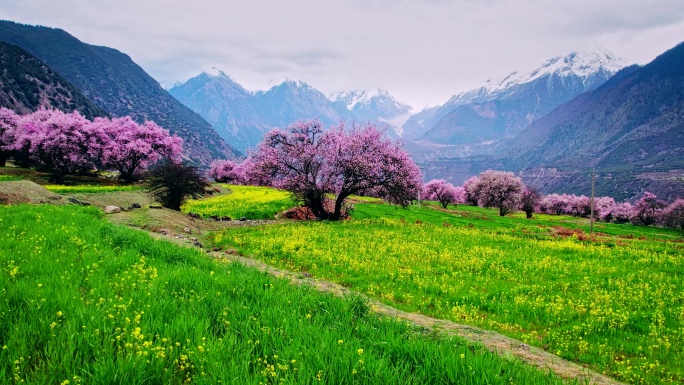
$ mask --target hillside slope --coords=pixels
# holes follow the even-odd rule
[[[684,195],[684,44],[680,44],[642,67],[636,65],[624,68],[603,84],[559,106],[523,129],[516,137],[490,147],[491,152],[485,155],[480,151],[425,161],[424,166],[428,178],[444,178],[460,185],[469,177],[490,168],[514,171],[523,177],[526,184],[539,188],[543,192],[586,194],[591,192],[591,170],[596,169],[596,190],[598,195],[608,195],[620,200],[637,198],[645,191],[652,191],[662,199],[673,200]]]
[[[274,127],[286,127],[300,120],[318,119],[326,126],[337,124],[343,121],[354,121],[356,116],[342,104],[331,101],[322,93],[304,82],[287,80],[265,91],[251,92],[245,89],[228,75],[217,69],[203,73],[171,88],[168,92],[185,105],[209,121],[224,139],[234,144],[239,149],[244,151],[257,145],[267,131]]]
[[[526,128],[517,139],[511,143],[508,168],[525,169],[543,166],[569,171],[594,168],[611,176],[611,180],[604,183],[612,183],[617,190],[638,189],[633,182],[639,179],[645,180],[662,179],[664,175],[670,174],[669,188],[661,187],[661,195],[671,197],[684,196],[684,182],[677,180],[676,171],[684,172],[684,44],[680,44],[643,67],[633,66],[623,70],[599,88],[564,104]]]
[[[8,21],[0,21],[0,41],[18,45],[41,60],[81,90],[85,96],[112,116],[131,116],[138,121],[152,120],[184,139],[184,151],[191,160],[197,163],[207,165],[214,159],[235,159],[240,153],[222,140],[210,124],[172,97],[151,77],[128,56],[112,48],[96,46],[84,43],[62,30],[47,27],[23,25]]]
[[[586,91],[594,89],[603,83],[624,66],[624,61],[605,51],[583,53],[571,53],[563,57],[557,57],[550,59],[528,72],[514,72],[501,79],[492,79],[485,82],[483,86],[455,95],[441,107],[424,110],[409,120],[405,126],[406,139],[416,139],[440,144],[469,145],[506,140],[514,137],[531,122],[543,116],[559,105]]]
[[[99,116],[107,116],[106,112],[95,105],[80,92],[77,88],[38,59],[18,46],[0,42],[0,102],[0,107],[9,108],[20,114],[32,112],[42,107],[47,108],[52,108],[67,112],[77,111],[89,119]]]

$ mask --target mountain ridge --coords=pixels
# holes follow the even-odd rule
[[[394,128],[399,127],[411,107],[396,100],[386,90],[364,91],[353,91],[345,94],[358,100],[350,107],[348,101],[326,95],[303,81],[287,79],[265,90],[249,91],[224,71],[217,68],[213,68],[169,89],[171,95],[212,123],[222,137],[236,144],[239,149],[244,150],[255,147],[267,131],[274,127],[284,127],[300,120],[318,119],[326,126],[336,125],[342,122],[373,122],[382,127],[387,126]],[[394,130],[386,130],[387,136],[398,137]]]
[[[18,46],[6,43],[0,41],[0,62],[2,70],[0,74],[0,107],[8,108],[20,114],[33,112],[40,108],[52,108],[67,112],[77,111],[88,119],[92,119],[99,116],[108,116],[106,112],[95,105],[72,84],[37,58]]]
[[[524,72],[513,72],[503,78],[486,80],[481,86],[454,95],[443,105],[425,109],[410,118],[404,128],[406,140],[422,140],[442,144],[479,144],[485,141],[494,141],[514,137],[528,124],[549,112],[557,106],[590,89],[594,89],[612,76],[616,70],[624,66],[624,59],[617,58],[607,51],[580,54],[573,52],[564,56],[549,59],[535,68]]]
[[[51,68],[77,87],[89,100],[112,116],[130,116],[138,121],[151,120],[184,139],[184,150],[189,159],[201,165],[209,165],[213,159],[236,159],[240,154],[219,137],[211,125],[198,115],[172,97],[151,77],[127,55],[113,48],[92,45],[82,42],[62,29],[39,26],[30,26],[8,21],[0,21],[0,40],[21,47],[45,63]]]
[[[680,43],[644,66],[635,65],[623,68],[603,84],[564,103],[530,124],[515,138],[499,145],[489,156],[468,156],[430,161],[424,165],[431,177],[439,176],[458,183],[463,178],[491,168],[515,171],[529,185],[537,187],[544,193],[561,193],[588,194],[591,190],[591,170],[597,172],[596,187],[597,194],[611,196],[618,200],[634,200],[648,190],[667,200],[684,197],[684,74],[684,43]]]

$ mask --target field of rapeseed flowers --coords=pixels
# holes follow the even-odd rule
[[[182,209],[185,212],[193,212],[205,216],[228,216],[232,218],[246,217],[248,219],[273,219],[275,214],[296,206],[289,192],[264,187],[231,185],[221,185],[230,190],[229,194],[198,200],[192,200],[187,202]]]
[[[55,185],[49,184],[43,186],[48,190],[55,193],[60,194],[96,193],[120,192],[125,191],[138,191],[142,190],[142,186],[128,185],[89,185],[85,184],[77,185]]]
[[[98,209],[73,206],[17,206],[0,206],[0,383],[6,384],[216,384],[223,383],[258,384],[295,383],[425,384],[432,383],[548,384],[562,382],[531,367],[495,355],[459,340],[418,333],[408,324],[370,314],[367,306],[359,297],[342,299],[304,287],[297,287],[241,265],[214,261],[201,252],[150,238],[147,234],[106,222]]]
[[[637,384],[683,383],[684,378],[684,246],[680,233],[622,225],[600,225],[601,235],[592,242],[582,230],[586,225],[570,218],[542,216],[538,219],[501,218],[485,209],[467,208],[460,213],[444,212],[431,208],[404,210],[384,205],[357,204],[353,220],[340,222],[298,222],[266,227],[230,229],[214,235],[216,245],[234,248],[271,264],[297,271],[307,271],[317,278],[334,281],[407,310],[495,330],[543,348],[562,357],[586,364],[617,379]]]

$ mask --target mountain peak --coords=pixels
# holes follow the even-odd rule
[[[232,82],[237,83],[236,82],[232,77],[228,75],[222,70],[216,67],[212,67],[212,68],[202,73],[203,74],[210,78],[220,78],[228,80]]]
[[[203,87],[209,85],[213,85],[220,84],[220,87],[226,90],[230,89],[235,90],[239,93],[247,93],[251,92],[245,89],[230,76],[223,71],[213,66],[210,70],[204,71],[197,75],[183,82],[167,83],[162,85],[168,92],[175,96],[179,93],[181,88],[193,88],[197,86]]]
[[[361,108],[370,104],[375,100],[383,99],[387,101],[391,100],[395,103],[404,106],[407,111],[413,110],[412,108],[404,103],[398,101],[386,90],[378,88],[374,88],[376,89],[344,91],[330,94],[329,99],[335,102],[340,102],[345,104],[350,111]]]
[[[626,60],[617,57],[603,47],[594,51],[586,52],[572,52],[563,57],[558,57],[550,59],[543,64],[540,68],[528,74],[534,76],[536,72],[543,73],[556,73],[561,75],[573,73],[581,77],[588,77],[602,69],[611,73],[615,73],[627,65]]]
[[[575,76],[583,81],[590,79],[593,75],[601,73],[611,76],[627,65],[626,60],[616,56],[604,48],[598,48],[592,51],[573,51],[564,56],[560,56],[549,59],[531,71],[523,72],[515,71],[502,78],[495,78],[485,81],[482,86],[453,96],[446,104],[462,104],[477,100],[485,100],[491,98],[499,98],[509,90],[517,86],[529,83],[549,75],[556,75],[562,78],[570,76]]]
[[[301,89],[299,88],[306,89],[311,88],[308,84],[300,80],[295,80],[288,78],[287,78],[278,86],[286,86],[290,88],[294,88]]]

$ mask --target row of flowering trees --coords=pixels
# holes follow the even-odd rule
[[[477,176],[471,177],[461,186],[455,186],[441,179],[432,180],[423,185],[422,195],[425,199],[437,201],[445,208],[450,204],[467,204],[498,208],[501,216],[511,211],[523,210],[530,219],[533,213],[541,213],[587,217],[591,215],[591,199],[585,195],[557,194],[540,195],[535,189],[526,188],[520,178],[509,172],[488,170]],[[594,202],[594,218],[607,222],[626,223],[630,222],[636,225],[657,225],[673,228],[684,228],[684,199],[678,199],[668,204],[649,192],[645,192],[642,197],[633,204],[626,202],[617,203],[612,197],[595,197]]]
[[[58,110],[42,109],[26,115],[18,115],[8,109],[0,108],[0,166],[4,166],[7,159],[12,157],[21,164],[34,166],[51,173],[51,182],[61,182],[65,175],[96,169],[118,170],[121,178],[128,181],[134,180],[140,171],[162,158],[178,159],[181,153],[182,141],[179,137],[170,135],[168,131],[149,121],[139,125],[129,117],[117,118],[99,118],[89,121],[77,112],[67,113]]]
[[[587,217],[591,211],[591,200],[585,196],[550,194],[542,197],[535,189],[526,188],[520,178],[509,172],[488,170],[467,180],[463,186],[455,186],[443,180],[432,180],[422,186],[420,171],[401,145],[383,137],[381,132],[372,126],[348,128],[342,125],[324,131],[321,122],[309,121],[295,124],[285,129],[275,129],[268,133],[256,150],[244,162],[221,161],[213,164],[208,176],[220,182],[272,186],[293,192],[319,219],[340,219],[344,199],[353,194],[372,195],[382,197],[393,203],[407,205],[419,195],[424,199],[438,201],[445,209],[449,204],[460,203],[497,208],[501,216],[516,210],[523,210],[530,219],[534,213],[562,214]],[[617,203],[610,197],[597,197],[594,202],[594,214],[597,219],[621,223],[626,222],[643,225],[659,224],[670,227],[682,227],[682,217],[684,213],[684,200],[679,199],[669,206],[647,192],[634,206],[629,203]],[[333,201],[328,202],[326,197],[333,195]]]

